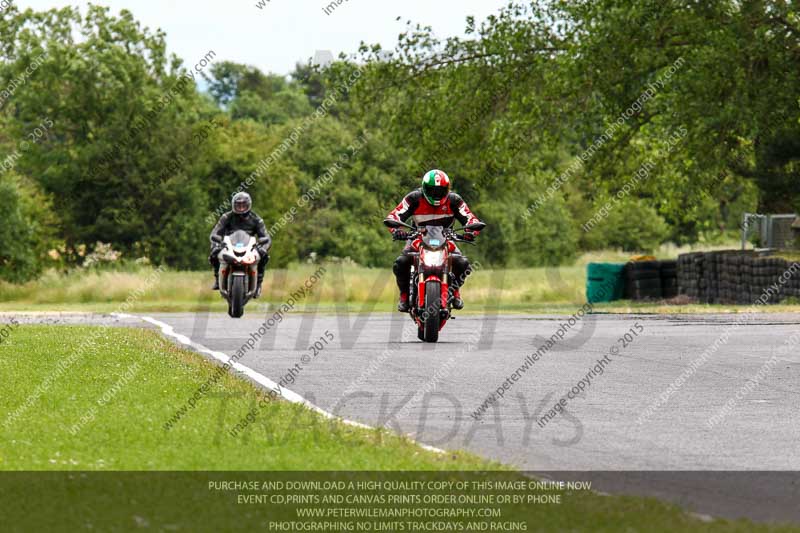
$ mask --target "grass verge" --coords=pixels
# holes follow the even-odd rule
[[[128,310],[134,312],[226,312],[227,305],[216,292],[210,290],[211,276],[206,272],[165,272],[148,285],[154,271],[145,269],[134,272],[92,271],[75,271],[68,274],[49,273],[39,280],[23,285],[0,284],[0,304],[5,311],[118,312],[127,300],[132,299]],[[467,305],[463,313],[509,313],[570,314],[585,301],[586,264],[594,259],[614,260],[610,257],[592,255],[571,266],[543,268],[492,270],[479,270],[468,280],[463,293]],[[297,310],[308,312],[393,312],[396,306],[397,290],[391,270],[326,264],[326,272],[300,304]],[[298,265],[289,269],[267,270],[263,299],[248,303],[246,313],[265,313],[278,307],[303,285],[320,267],[316,265]],[[746,311],[749,306],[692,304],[688,305],[669,305],[664,302],[642,302],[618,301],[595,305],[595,312],[622,313],[733,313]],[[782,305],[758,306],[756,312],[798,312],[800,305]]]
[[[264,394],[249,383],[228,374],[173,428],[165,432],[163,425],[212,373],[215,367],[197,354],[182,349],[149,330],[67,326],[19,326],[0,347],[0,359],[5,369],[0,380],[4,393],[0,398],[0,469],[6,470],[345,470],[498,468],[474,456],[458,453],[443,455],[426,452],[406,440],[384,431],[366,431],[326,420],[304,408],[281,401],[269,401],[258,422],[234,439],[227,431],[252,409]],[[52,383],[36,402],[7,426],[8,414],[19,408],[44,380],[54,376]],[[59,375],[54,374],[58,363],[77,353],[76,361]],[[93,339],[84,349],[84,339]]]
[[[268,470],[421,471],[505,470],[510,479],[519,476],[502,466],[463,452],[433,453],[389,432],[355,428],[327,421],[307,409],[280,401],[272,401],[248,382],[226,375],[179,425],[165,432],[163,422],[214,372],[215,366],[198,355],[181,349],[149,330],[60,326],[19,326],[0,346],[0,362],[4,367],[0,383],[5,393],[0,398],[0,469],[7,471],[65,471],[176,470],[264,471]],[[8,472],[0,488],[6,524],[37,523],[43,527],[57,520],[96,525],[97,529],[119,531],[144,528],[208,531],[258,526],[263,529],[266,517],[259,507],[240,507],[229,494],[210,494],[204,486],[213,474],[201,474],[172,480],[173,492],[162,490],[171,480],[143,476],[124,482],[117,478],[82,483],[80,477],[71,480],[23,477],[14,478],[20,486],[9,487]],[[699,521],[677,508],[651,499],[601,496],[590,492],[560,491],[565,500],[559,506],[511,505],[504,511],[506,520],[525,520],[533,531],[798,531],[790,528],[754,525],[744,521]],[[269,402],[262,414],[263,427],[233,438],[225,428],[247,413],[260,397]],[[8,418],[43,381],[49,383],[36,402],[8,425]],[[58,496],[42,507],[28,496],[38,482],[42,493]],[[54,374],[57,364],[76,354],[73,364]],[[131,503],[129,490],[135,490],[137,501]]]

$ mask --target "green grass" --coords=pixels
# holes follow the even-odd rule
[[[252,430],[234,438],[227,433],[252,408],[261,393],[247,382],[226,374],[223,384],[204,398],[171,431],[163,430],[163,425],[209,376],[215,367],[197,354],[181,349],[149,330],[60,326],[20,326],[0,348],[0,360],[4,368],[0,384],[4,392],[0,398],[0,469],[9,470],[292,470],[340,469],[344,470],[497,468],[493,465],[470,455],[457,453],[444,456],[426,452],[406,440],[384,432],[356,430],[350,426],[327,423],[307,409],[281,401],[270,401]],[[52,376],[58,362],[77,352],[81,355],[32,406],[6,428],[6,414],[14,412],[47,376]],[[117,382],[126,383],[107,405],[99,406],[98,402]],[[93,407],[97,411],[92,421],[80,424]],[[82,339],[94,339],[88,349],[80,350]],[[69,430],[78,423],[80,431],[74,437]],[[126,373],[133,374],[133,380],[122,380]],[[236,454],[225,453],[234,445]]]
[[[571,266],[494,270],[478,269],[468,281],[463,292],[467,305],[465,313],[484,313],[492,309],[507,313],[571,313],[585,301],[586,266],[591,262],[625,262],[631,255],[618,251],[601,251],[584,254]],[[7,311],[117,312],[130,295],[144,286],[153,270],[141,269],[132,271],[72,271],[67,274],[49,272],[38,280],[20,286],[0,282],[0,305]],[[352,312],[391,312],[395,309],[397,292],[391,268],[379,269],[337,264],[326,264],[327,272],[314,288],[312,297],[302,302],[298,310],[326,312],[342,309]],[[132,303],[131,312],[184,312],[202,310],[226,312],[226,304],[216,292],[210,290],[212,279],[210,272],[181,272],[167,271],[160,275],[156,283]],[[264,311],[285,301],[318,269],[319,265],[299,264],[287,269],[268,269],[265,281],[265,290],[262,300],[249,303],[248,312]],[[749,306],[713,305],[666,305],[662,302],[644,303],[621,301],[596,306],[598,312],[678,313],[741,312]],[[659,258],[672,258],[691,249],[665,245],[655,255]],[[760,306],[759,312],[798,311],[798,305]],[[703,250],[732,248],[730,244],[703,248]]]
[[[242,478],[253,479],[253,471],[297,470],[380,471],[446,471],[457,477],[454,471],[491,470],[506,471],[497,475],[516,479],[518,475],[506,467],[464,452],[432,453],[399,436],[383,431],[360,429],[327,421],[309,410],[281,401],[270,401],[254,431],[234,438],[225,430],[248,411],[262,393],[249,383],[227,375],[212,392],[216,396],[205,399],[171,431],[165,431],[162,424],[217,367],[201,357],[175,346],[152,331],[142,330],[68,326],[19,326],[0,347],[0,362],[5,370],[0,376],[0,469],[7,471],[108,471],[153,470],[252,471]],[[29,474],[0,483],[0,522],[8,524],[37,523],[39,530],[69,529],[66,524],[94,524],[97,530],[126,531],[146,523],[166,529],[209,531],[264,527],[264,519],[291,515],[291,507],[266,516],[266,507],[236,506],[234,493],[215,493],[206,488],[208,479],[237,479],[229,473],[219,476],[203,473],[154,477],[33,477]],[[537,531],[798,531],[790,528],[756,526],[744,521],[699,521],[677,508],[652,499],[601,496],[591,492],[559,492],[564,496],[562,505],[504,505],[504,519],[524,520]],[[60,374],[22,416],[5,428],[6,415],[18,408],[45,378],[52,376],[57,363],[76,353],[81,356]],[[95,415],[74,434],[69,430],[95,406]],[[117,384],[124,383],[104,406],[99,406],[98,400]],[[47,500],[44,506],[32,494]],[[271,479],[262,473],[255,480]]]

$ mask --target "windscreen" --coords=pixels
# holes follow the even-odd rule
[[[242,249],[246,248],[249,244],[251,238],[250,234],[243,230],[238,230],[230,235],[230,239],[234,249]]]
[[[423,240],[425,246],[430,249],[437,249],[443,247],[445,243],[445,239],[444,228],[441,226],[426,226],[426,231]]]

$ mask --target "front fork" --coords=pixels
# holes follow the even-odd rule
[[[441,290],[441,309],[449,315],[450,302],[449,268],[444,269],[440,274],[429,274],[427,275],[423,272],[419,272],[416,268],[412,266],[411,279],[411,292],[416,298],[417,310],[425,310],[426,283],[429,281],[439,281]]]
[[[220,291],[226,298],[229,292],[228,281],[230,268],[229,264],[224,261],[220,260],[219,279],[219,283]]]
[[[230,273],[232,270],[229,264],[223,261],[220,262],[219,281],[220,291],[227,297],[229,290],[229,283]],[[257,285],[258,273],[257,268],[257,264],[247,265],[248,282],[246,291],[248,294],[254,291]]]

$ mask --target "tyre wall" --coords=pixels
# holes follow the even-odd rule
[[[722,251],[689,253],[680,255],[677,261],[677,292],[701,303],[750,305],[760,298],[768,288],[772,287],[777,294],[766,303],[776,304],[789,298],[800,298],[800,264],[786,259],[759,254],[753,251],[726,250]]]

